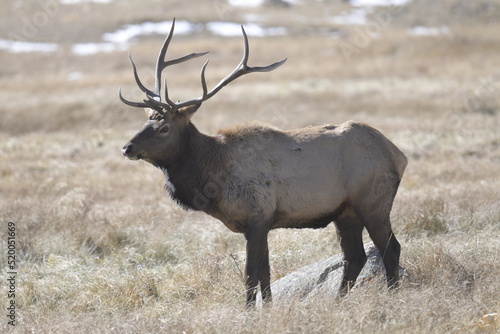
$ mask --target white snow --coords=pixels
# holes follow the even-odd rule
[[[216,35],[224,36],[228,37],[235,36],[241,36],[242,34],[241,25],[237,23],[227,22],[210,22],[206,24],[206,29],[212,33]],[[264,28],[257,24],[253,23],[248,23],[243,25],[246,32],[248,36],[260,37],[280,35],[285,35],[287,32],[286,28],[282,27],[278,27]]]
[[[241,7],[256,7],[262,5],[264,2],[264,0],[228,0],[228,4],[232,6]]]
[[[73,81],[81,79],[83,77],[83,73],[79,71],[71,71],[73,72],[68,73],[66,77],[68,81]]]
[[[241,7],[257,7],[261,5],[266,1],[264,0],[227,0],[227,2],[230,6]],[[297,3],[301,0],[282,0],[285,2],[295,4],[293,3]]]
[[[109,3],[113,1],[114,0],[59,0],[59,3],[66,5],[69,5],[76,4],[84,2],[85,3]]]
[[[0,39],[0,50],[2,50],[13,53],[43,52],[46,53],[54,52],[58,50],[58,45],[54,43],[43,43],[20,41],[16,41],[10,40]]]
[[[403,5],[411,1],[412,0],[350,0],[350,4],[357,7],[376,6],[398,6]]]
[[[81,56],[85,56],[100,53],[102,52],[107,53],[115,51],[120,51],[128,49],[128,44],[102,43],[79,43],[73,45],[71,49],[73,54]]]
[[[354,9],[348,12],[344,12],[337,16],[335,16],[329,19],[330,23],[340,24],[344,24],[363,25],[367,23],[367,16],[368,12],[366,9],[362,8],[357,8],[359,9]]]
[[[127,25],[123,28],[111,33],[105,33],[102,38],[105,41],[113,43],[127,43],[137,36],[156,34],[167,35],[171,29],[172,21],[164,21],[162,22],[147,22],[139,24]],[[191,33],[194,29],[194,24],[187,21],[182,21],[176,21],[174,33],[176,35],[183,35]]]
[[[443,34],[448,34],[449,32],[449,28],[445,26],[437,27],[432,27],[416,26],[408,30],[408,34],[414,36],[435,36]]]

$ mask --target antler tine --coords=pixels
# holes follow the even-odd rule
[[[128,56],[133,68],[133,72],[135,80],[137,84],[141,90],[142,91],[147,94],[154,95],[154,93],[143,85],[139,78],[137,71],[136,66],[133,60],[130,51],[128,55]]]
[[[244,29],[243,24],[241,27],[244,38],[244,54],[240,64],[234,71],[235,73],[239,70],[244,69],[245,71],[241,75],[254,72],[268,72],[273,70],[277,68],[286,62],[287,58],[267,66],[259,67],[258,66],[254,67],[248,67],[247,63],[249,56],[249,45],[247,35]]]
[[[192,53],[190,54],[173,60],[165,61],[162,60],[160,64],[157,64],[157,71],[156,69],[157,75],[155,81],[159,83],[155,84],[154,95],[152,96],[158,96],[161,100],[160,94],[161,86],[160,81],[161,83],[161,73],[166,67],[187,61],[194,58],[200,57],[207,54],[209,52],[204,52],[200,53]],[[165,94],[167,97],[168,93],[168,89],[165,82]]]
[[[242,32],[244,40],[244,52],[243,57],[239,65],[240,66],[244,65],[246,66],[249,56],[249,44],[247,35],[245,30],[244,29],[243,25],[241,25]]]
[[[194,58],[200,57],[207,54],[209,52],[196,53],[192,53],[187,55],[173,60],[165,61],[165,57],[171,40],[172,39],[175,27],[175,18],[173,18],[172,25],[169,34],[165,40],[163,45],[158,56],[155,72],[155,86],[152,96],[157,97],[160,101],[161,99],[160,93],[161,89],[161,73],[166,67],[184,62]],[[167,90],[167,87],[164,88]]]
[[[244,42],[244,51],[242,59],[233,71],[219,82],[211,91],[207,93],[205,74],[205,69],[208,63],[208,60],[204,65],[201,74],[201,78],[203,89],[203,96],[180,103],[176,103],[176,109],[200,103],[211,98],[213,96],[224,87],[231,82],[243,75],[255,72],[268,72],[277,68],[286,62],[287,58],[267,66],[259,67],[260,66],[253,67],[249,67],[247,63],[249,56],[249,47],[248,38],[243,26],[241,26]]]
[[[201,80],[203,92],[203,95],[201,101],[203,101],[207,98],[207,94],[208,90],[206,82],[205,73],[206,68],[209,62],[208,58],[207,60],[204,64],[201,71]]]
[[[249,56],[249,48],[248,37],[242,24],[241,28],[244,39],[244,53],[242,59],[236,68],[227,76],[219,82],[215,88],[208,93],[206,99],[209,99],[225,86],[239,77],[246,74],[256,72],[268,72],[273,70],[277,68],[286,62],[287,58],[267,66],[261,67],[249,67],[247,63]]]
[[[172,22],[172,25],[168,35],[164,42],[157,59],[155,71],[155,85],[154,92],[156,95],[156,97],[160,98],[161,80],[161,74],[162,70],[166,67],[165,62],[165,57],[168,47],[173,36],[173,34],[175,27],[175,17]]]
[[[165,95],[164,93],[166,103],[170,106],[173,111],[175,107],[175,102],[171,101],[169,97],[167,85],[167,81],[168,80],[164,79],[165,91]]]
[[[139,76],[138,75],[136,66],[133,60],[130,51],[128,55],[130,61],[133,68],[133,72],[135,80],[142,92],[146,93],[146,95],[155,95],[155,93],[144,86],[140,80]],[[135,102],[127,100],[122,96],[121,92],[121,88],[120,86],[119,92],[119,96],[121,101],[126,104],[133,107],[140,107],[144,108],[151,107],[151,106],[152,105],[141,102]]]
[[[121,86],[119,89],[119,97],[122,102],[130,106],[135,107],[143,108],[150,107],[150,106],[145,103],[141,102],[135,102],[127,100],[122,96],[121,91]]]

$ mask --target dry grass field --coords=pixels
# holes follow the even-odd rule
[[[354,10],[344,1],[300,1],[290,7],[232,7],[224,1],[121,1],[62,4],[55,0],[11,1],[0,8],[0,40],[14,39],[59,45],[55,52],[13,53],[0,48],[0,234],[2,268],[7,268],[7,222],[15,222],[17,262],[15,298],[8,298],[7,271],[2,269],[0,331],[15,333],[500,333],[500,5],[500,1],[414,0],[401,7],[375,7],[364,25],[340,24],[330,18]],[[121,156],[121,148],[147,119],[143,112],[123,105],[118,98],[119,85],[129,99],[140,99],[126,54],[130,48],[144,80],[151,85],[151,71],[164,35],[141,36],[124,49],[81,56],[71,52],[74,43],[100,43],[102,34],[143,22],[169,20],[173,17],[195,23],[222,21],[244,23],[251,19],[266,27],[285,27],[288,34],[250,38],[251,64],[266,64],[288,56],[287,64],[272,73],[248,75],[224,89],[201,108],[192,120],[202,132],[209,133],[238,122],[256,119],[286,129],[356,120],[372,124],[398,145],[410,160],[391,215],[394,229],[402,245],[401,262],[410,274],[397,292],[387,291],[381,283],[360,287],[342,300],[323,297],[306,303],[294,300],[249,312],[244,309],[244,289],[240,272],[244,265],[244,238],[203,213],[183,211],[167,197],[162,173],[146,163],[130,161]],[[340,251],[333,225],[321,230],[276,230],[269,234],[272,280]],[[171,46],[171,58],[191,52],[210,51],[207,77],[211,87],[240,61],[242,38],[214,36],[201,28],[193,34],[175,36]],[[184,100],[200,95],[199,71],[204,58],[167,70],[172,97]],[[439,28],[436,35],[411,35],[410,30],[417,26]],[[17,326],[9,326],[6,307],[15,300]]]

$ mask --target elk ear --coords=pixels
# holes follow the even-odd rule
[[[178,112],[182,115],[190,119],[198,109],[200,107],[201,103],[193,105],[192,105],[181,108],[180,108]]]

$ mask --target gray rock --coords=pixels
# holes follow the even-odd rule
[[[341,282],[343,270],[343,254],[339,254],[304,267],[283,277],[271,284],[271,290],[275,301],[295,299],[304,300],[320,295],[330,295],[333,297],[337,296],[338,290]],[[354,288],[374,279],[379,279],[385,282],[385,271],[381,255],[373,243],[368,243],[364,246],[368,259],[358,278]],[[404,268],[400,267],[400,274],[402,278],[405,272]]]

